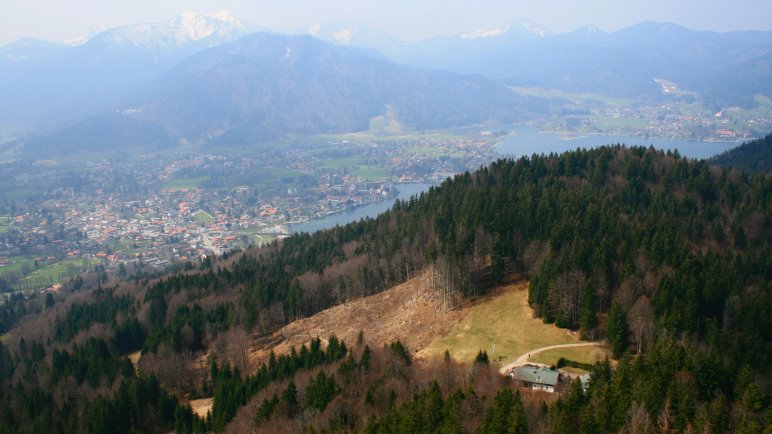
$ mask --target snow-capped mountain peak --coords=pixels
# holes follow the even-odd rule
[[[114,45],[131,45],[149,50],[171,50],[192,43],[203,43],[212,46],[233,41],[247,34],[260,30],[259,27],[245,24],[234,17],[227,11],[220,11],[206,14],[187,11],[166,23],[154,23],[131,25],[107,30],[95,36],[92,40],[98,39]]]
[[[196,41],[208,38],[214,35],[228,39],[234,35],[243,35],[248,33],[248,28],[234,17],[227,11],[224,10],[208,14],[204,14],[188,11],[185,12],[170,22],[169,27],[174,34],[176,40],[180,43],[184,43],[188,41]]]
[[[535,38],[549,36],[551,33],[539,24],[527,19],[522,19],[514,23],[489,29],[482,29],[460,34],[459,38],[465,40],[472,40],[486,38],[490,38],[502,36],[507,36],[523,38]]]
[[[352,44],[353,40],[363,38],[367,40],[374,31],[361,24],[347,21],[338,21],[323,25],[317,24],[308,27],[306,31],[309,35],[338,44],[347,45]]]
[[[549,35],[551,33],[541,25],[529,19],[521,19],[518,23],[519,25],[532,33],[537,36],[542,37]]]
[[[238,19],[231,14],[229,10],[220,10],[212,13],[204,14],[208,17],[219,20],[225,22],[236,24],[241,24]]]
[[[378,50],[382,53],[387,53],[394,52],[396,47],[402,43],[389,34],[381,31],[366,24],[348,21],[336,21],[325,24],[317,24],[298,30],[297,33],[302,34],[307,34],[319,39],[341,45],[370,48]]]
[[[508,31],[510,26],[506,25],[507,26],[501,26],[491,29],[480,29],[472,32],[462,33],[459,37],[466,40],[477,39],[482,38],[499,36],[504,34]]]
[[[189,11],[186,11],[170,23],[170,27],[174,29],[178,40],[181,42],[188,40],[199,40],[211,36],[216,30],[216,26],[218,22],[205,15]]]

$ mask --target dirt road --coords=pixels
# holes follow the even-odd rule
[[[530,357],[530,356],[546,351],[555,349],[588,346],[600,346],[602,342],[583,342],[581,343],[554,345],[540,348],[532,350],[520,356],[513,362],[501,368],[499,373],[504,374],[512,369],[516,367],[525,365]]]

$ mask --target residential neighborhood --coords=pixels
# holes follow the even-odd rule
[[[174,154],[128,161],[110,160],[87,162],[89,171],[72,174],[66,162],[43,161],[0,164],[2,175],[12,181],[0,211],[0,279],[4,290],[44,289],[95,267],[107,272],[125,270],[126,264],[160,270],[171,265],[199,261],[206,255],[218,255],[236,248],[267,243],[290,234],[292,225],[327,216],[363,205],[395,199],[399,184],[421,182],[436,183],[465,170],[471,170],[494,159],[494,139],[481,134],[477,139],[445,137],[381,143],[344,140],[319,145],[293,146],[256,154],[231,156],[216,155]],[[33,186],[46,186],[36,191]]]

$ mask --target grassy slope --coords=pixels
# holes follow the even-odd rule
[[[438,299],[429,289],[428,274],[422,273],[407,282],[375,295],[358,299],[333,307],[311,317],[294,321],[268,338],[266,344],[257,344],[249,356],[255,365],[266,361],[270,349],[277,354],[287,354],[291,346],[298,348],[315,336],[325,337],[334,334],[348,343],[355,342],[359,331],[364,331],[365,338],[371,346],[380,346],[399,339],[418,357],[426,359],[442,357],[446,348],[459,361],[472,361],[480,349],[485,349],[492,356],[491,347],[496,342],[495,358],[504,364],[514,361],[517,357],[534,349],[552,345],[581,342],[577,335],[533,317],[533,310],[527,305],[528,282],[522,282],[497,289],[492,296],[474,301],[470,306],[444,313]],[[590,363],[605,356],[605,350],[597,348],[570,348],[548,351],[533,360],[552,365],[561,357]]]
[[[527,302],[528,294],[528,282],[523,282],[500,289],[489,299],[467,308],[468,311],[446,336],[435,339],[424,352],[423,357],[441,357],[446,348],[455,359],[466,362],[473,360],[478,351],[486,350],[491,358],[504,364],[514,361],[519,356],[531,350],[551,345],[575,343],[581,342],[578,336],[565,329],[560,329],[551,324],[544,324],[540,318],[535,318]],[[537,360],[552,364],[561,356],[568,356],[574,360],[590,362],[596,360],[593,351],[602,351],[584,348],[572,349],[568,348],[546,352]],[[496,343],[496,353],[492,354],[492,345]]]
[[[207,224],[211,223],[214,219],[209,213],[203,211],[199,211],[194,214],[194,218],[197,223],[202,224]]]
[[[607,357],[612,358],[606,349],[598,347],[579,347],[577,348],[569,348],[549,350],[535,355],[528,360],[540,363],[550,365],[556,364],[559,358],[563,357],[567,359],[587,363],[594,363],[602,360]]]

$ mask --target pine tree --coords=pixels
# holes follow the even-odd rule
[[[290,417],[294,416],[298,408],[298,404],[297,389],[294,381],[290,381],[287,387],[282,395],[282,401],[286,408],[287,416]]]
[[[360,358],[358,365],[363,368],[362,369],[366,370],[369,368],[370,362],[372,356],[371,354],[372,352],[367,344],[365,347]]]
[[[488,355],[486,351],[480,350],[476,356],[474,362],[474,363],[489,364],[489,359]]]
[[[608,321],[606,335],[607,340],[611,346],[612,352],[615,358],[619,358],[627,348],[627,332],[626,317],[624,311],[618,303],[614,302],[608,314]]]

